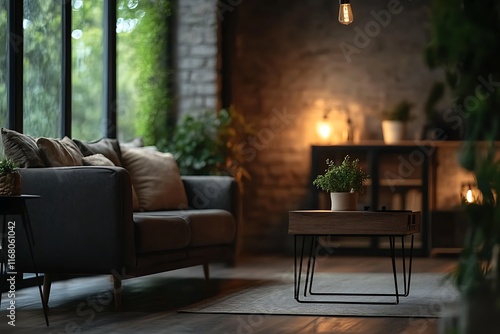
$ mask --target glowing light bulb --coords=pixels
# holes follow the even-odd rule
[[[340,7],[339,10],[339,15],[338,19],[341,24],[347,25],[352,23],[353,21],[353,15],[350,3],[350,0],[339,0]]]
[[[321,122],[318,126],[318,132],[321,138],[325,140],[330,136],[331,130],[330,126],[324,122]]]
[[[466,193],[466,200],[469,204],[470,203],[474,202],[474,199],[472,190],[469,188]]]

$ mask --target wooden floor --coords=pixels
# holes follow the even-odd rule
[[[38,290],[34,288],[26,288],[16,292],[16,328],[7,325],[7,294],[3,294],[0,315],[0,333],[186,333],[252,334],[257,333],[378,333],[422,334],[437,333],[437,319],[336,317],[235,315],[195,314],[177,313],[176,310],[207,298],[226,293],[234,289],[241,289],[269,275],[293,272],[293,257],[263,257],[250,257],[241,259],[235,269],[216,264],[211,267],[211,280],[204,281],[202,266],[123,281],[123,309],[116,311],[113,305],[111,281],[105,276],[78,278],[55,282],[52,288],[49,317],[50,327],[45,326]],[[367,257],[336,257],[323,260],[319,270],[341,272],[387,272],[391,270],[389,258]],[[414,258],[414,272],[450,272],[456,263],[456,258]]]

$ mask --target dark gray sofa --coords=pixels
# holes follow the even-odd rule
[[[237,183],[232,177],[216,176],[182,176],[188,198],[189,209],[147,212],[133,212],[131,179],[127,171],[121,167],[78,166],[22,169],[23,193],[41,195],[40,199],[28,200],[27,205],[35,241],[34,250],[37,270],[46,274],[44,285],[44,298],[48,300],[51,274],[112,274],[114,279],[116,302],[119,306],[122,279],[198,265],[203,265],[208,278],[208,264],[214,262],[234,263],[238,250],[238,238],[240,227],[240,196]],[[19,224],[17,242],[17,271],[22,272],[35,272],[29,256],[24,230]]]

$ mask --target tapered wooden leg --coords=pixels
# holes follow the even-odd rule
[[[203,268],[204,274],[206,280],[209,280],[209,264],[203,264]]]
[[[51,286],[52,280],[52,274],[48,273],[44,273],[43,286],[43,301],[48,308],[48,303],[50,295]]]
[[[117,276],[112,275],[113,283],[114,294],[115,302],[115,308],[118,309],[121,307],[122,297],[122,283],[121,279],[116,277]]]

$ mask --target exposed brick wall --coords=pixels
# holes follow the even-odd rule
[[[354,126],[356,139],[381,139],[381,112],[403,99],[411,100],[415,105],[408,140],[420,136],[424,118],[422,108],[431,84],[443,75],[438,71],[430,71],[423,62],[423,50],[427,41],[425,23],[427,1],[402,1],[398,7],[388,0],[357,1],[352,3],[355,20],[351,26],[343,26],[337,22],[338,1],[329,0],[248,0],[240,2],[234,12],[225,15],[237,15],[234,26],[234,46],[232,50],[231,87],[231,101],[255,126],[257,133],[255,138],[248,138],[243,147],[253,179],[246,187],[244,198],[244,248],[251,251],[288,248],[287,223],[288,211],[302,208],[307,201],[307,188],[309,184],[310,146],[320,142],[315,130],[316,124],[321,118],[325,109],[331,110],[329,115],[337,134],[346,129],[346,110],[348,110]],[[389,5],[394,14],[382,18],[382,26],[370,11],[387,10]]]
[[[215,110],[218,106],[217,60],[218,50],[217,27],[216,0],[177,0],[174,9],[175,20],[174,31],[175,58],[174,63],[175,101],[178,117],[190,113],[195,113],[207,110]]]

